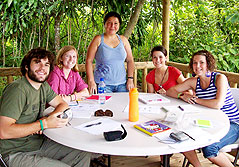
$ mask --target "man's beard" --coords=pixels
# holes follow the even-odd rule
[[[32,73],[34,72],[30,69],[29,71],[28,69],[28,77],[32,80],[39,83],[43,83],[48,79],[49,75],[49,74],[46,76],[44,80],[39,80],[35,74],[36,73]]]

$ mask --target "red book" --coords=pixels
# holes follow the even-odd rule
[[[88,100],[98,100],[99,99],[99,95],[90,95],[92,96],[85,98]],[[106,100],[109,100],[111,97],[112,96],[106,96]]]

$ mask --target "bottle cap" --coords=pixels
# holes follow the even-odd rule
[[[130,91],[130,93],[138,93],[138,92],[137,88],[132,88]]]
[[[100,81],[104,81],[104,78],[100,78]]]

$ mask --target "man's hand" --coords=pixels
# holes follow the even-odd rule
[[[62,114],[62,112],[58,112],[58,113],[51,114],[50,116],[46,117],[45,117],[41,120],[43,120],[43,123],[44,129],[49,128],[57,128],[64,127],[68,122],[68,118],[64,119],[56,117]]]

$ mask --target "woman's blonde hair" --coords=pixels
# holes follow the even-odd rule
[[[71,50],[74,50],[75,51],[77,56],[77,61],[78,59],[78,53],[75,47],[70,45],[68,45],[63,47],[58,51],[56,59],[56,65],[61,69],[63,68],[63,64],[62,59],[61,61],[63,55],[67,52]],[[79,71],[78,66],[76,61],[76,64],[73,68],[72,70],[76,72]]]

